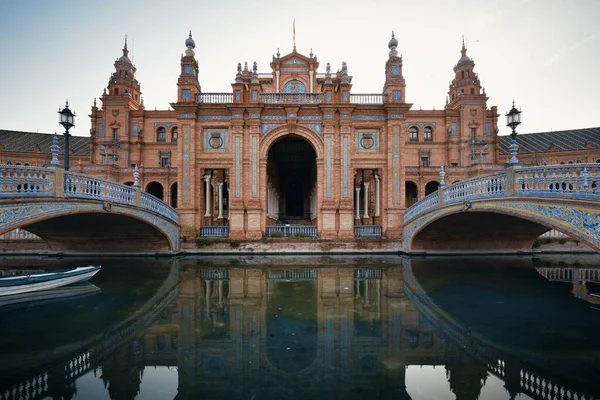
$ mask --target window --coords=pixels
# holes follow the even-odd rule
[[[429,167],[430,165],[430,160],[428,156],[422,156],[420,161],[420,165],[425,167]]]
[[[169,167],[170,165],[170,158],[168,157],[161,157],[160,162],[160,166],[164,168],[165,167]]]
[[[119,89],[117,88],[114,89],[114,94],[117,95],[119,94]]]
[[[431,127],[425,127],[424,130],[424,141],[433,141],[433,131]]]
[[[476,138],[477,128],[471,128],[471,140],[474,141],[475,141]]]
[[[165,142],[166,140],[166,128],[162,127],[159,127],[157,130],[157,142]]]
[[[470,94],[473,95],[474,93],[474,88],[470,88]]]
[[[170,167],[171,165],[171,151],[167,150],[160,150],[158,153],[159,166],[163,168]]]
[[[177,127],[173,127],[171,131],[171,142],[173,143],[177,143],[178,139],[178,129]]]
[[[418,129],[415,127],[410,127],[409,130],[409,141],[418,141]]]
[[[113,140],[117,140],[119,135],[119,129],[117,128],[113,128],[112,131],[112,136]]]

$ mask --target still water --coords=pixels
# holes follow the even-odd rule
[[[43,299],[0,307],[0,399],[377,399],[600,399],[600,257],[576,258],[438,258],[408,259],[397,257],[340,258],[332,257],[129,259],[0,259],[0,275],[20,270],[42,270],[101,263],[103,269],[86,285],[77,288],[68,297]]]

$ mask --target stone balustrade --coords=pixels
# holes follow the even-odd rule
[[[369,105],[380,105],[384,103],[384,94],[350,94],[350,104]]]
[[[262,93],[260,96],[260,102],[266,104],[319,104],[323,103],[323,93]]]
[[[199,93],[196,98],[197,103],[206,104],[228,104],[233,103],[233,93]]]
[[[600,174],[600,163],[589,163],[587,164],[565,164],[546,166],[536,166],[528,167],[514,166],[508,167],[501,171],[479,176],[441,187],[435,192],[416,203],[406,210],[404,217],[405,222],[412,220],[443,205],[464,202],[477,199],[494,198],[505,196],[515,196],[564,197],[571,199],[581,199],[600,198],[600,192],[597,187],[597,181]]]
[[[52,198],[68,198],[97,200],[117,204],[139,207],[156,213],[178,224],[179,218],[177,211],[155,197],[142,191],[139,187],[133,187],[84,174],[66,171],[59,167],[51,167],[47,168],[10,165],[0,165],[0,199],[13,198],[33,198],[37,197]]]
[[[44,197],[51,196],[54,191],[54,184],[55,178],[53,169],[19,165],[0,164],[0,198],[19,197]]]
[[[317,226],[303,225],[271,225],[266,227],[266,236],[271,237],[291,237],[295,236],[302,237],[317,237]]]

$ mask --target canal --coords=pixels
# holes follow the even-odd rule
[[[0,275],[100,264],[103,268],[89,283],[69,288],[60,296],[33,296],[25,302],[0,305],[0,399],[338,399],[600,399],[600,255],[540,256],[532,257],[405,258],[393,256],[369,257],[318,257],[106,258],[97,259],[0,257]]]

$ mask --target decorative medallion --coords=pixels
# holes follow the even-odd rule
[[[113,111],[112,109],[112,114],[115,118],[119,115],[120,111],[116,109],[114,109]]]
[[[357,151],[369,151],[373,152],[378,151],[379,143],[379,129],[372,129],[368,130],[357,130]]]
[[[225,151],[227,150],[226,146],[227,130],[221,129],[205,129],[205,151]]]

